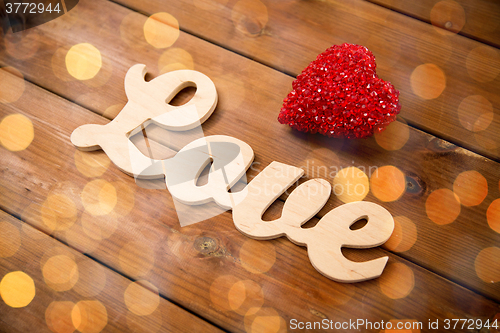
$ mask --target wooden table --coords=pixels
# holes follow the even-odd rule
[[[389,332],[386,323],[407,325],[412,332],[499,332],[496,327],[478,329],[477,324],[500,322],[500,4],[496,0],[418,1],[386,0],[305,1],[285,0],[144,0],[81,0],[77,6],[62,17],[20,33],[5,32],[0,44],[0,174],[0,277],[5,281],[0,288],[0,332],[210,332],[214,331],[251,332],[319,331],[320,323],[331,331]],[[247,175],[249,180],[274,160],[305,169],[307,179],[320,177],[332,182],[342,168],[356,167],[364,171],[372,186],[364,199],[382,205],[395,217],[396,227],[391,239],[381,248],[365,250],[344,249],[348,259],[359,261],[389,255],[388,265],[380,278],[355,284],[337,283],[322,276],[310,264],[306,250],[283,238],[269,241],[250,240],[235,229],[230,211],[196,224],[180,227],[171,194],[166,189],[146,189],[116,168],[102,151],[80,153],[70,142],[70,133],[80,125],[90,123],[104,124],[117,115],[127,101],[123,83],[126,71],[136,63],[147,64],[149,79],[175,69],[192,68],[209,76],[218,88],[219,102],[214,114],[203,125],[204,135],[229,135],[249,143],[255,153],[255,162]],[[382,135],[362,140],[342,140],[300,133],[278,123],[276,117],[296,75],[330,45],[345,43],[366,45],[376,56],[378,76],[393,83],[401,92],[402,109],[397,121]],[[161,129],[150,129],[147,140],[139,134],[132,140],[144,153],[160,159],[182,147],[165,147]],[[343,201],[333,193],[325,208],[316,215],[315,222]],[[263,218],[270,220],[278,218],[285,196],[271,206]],[[179,106],[193,95],[193,89],[183,90],[171,103]],[[344,326],[362,319],[366,326]]]

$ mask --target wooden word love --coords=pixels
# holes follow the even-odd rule
[[[389,239],[394,229],[394,221],[390,213],[379,205],[368,202],[353,202],[335,208],[322,217],[315,227],[305,229],[300,227],[317,214],[325,205],[331,194],[331,185],[324,179],[309,180],[298,186],[285,201],[281,217],[273,221],[263,221],[262,216],[270,205],[303,176],[304,171],[296,167],[273,161],[240,192],[230,193],[229,189],[245,175],[253,160],[254,154],[252,148],[244,142],[232,137],[220,135],[207,136],[193,141],[185,146],[172,158],[160,161],[153,161],[145,156],[130,142],[129,137],[151,122],[172,131],[185,131],[200,125],[212,114],[218,101],[214,83],[206,76],[193,70],[183,70],[167,73],[149,82],[143,80],[146,73],[145,65],[135,65],[128,70],[125,80],[125,89],[129,101],[117,117],[105,125],[82,125],[72,133],[71,142],[81,150],[94,150],[102,148],[109,157],[123,172],[137,177],[150,178],[164,177],[168,189],[173,197],[184,204],[198,205],[213,201],[227,210],[232,209],[233,219],[236,228],[246,236],[260,240],[267,240],[285,236],[295,244],[306,247],[312,264],[319,272],[331,279],[342,282],[356,282],[375,278],[381,275],[388,259],[384,257],[365,262],[353,262],[344,257],[341,251],[342,247],[365,248],[379,246]],[[195,86],[197,90],[193,98],[183,107],[175,107],[167,104],[178,92],[188,86]],[[196,182],[203,169],[212,162],[207,184],[199,187]],[[351,230],[349,226],[362,219],[367,219],[366,226],[357,230]]]

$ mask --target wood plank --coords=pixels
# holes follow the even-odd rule
[[[73,332],[76,328],[81,332],[201,332],[220,332],[220,330],[192,314],[160,297],[156,288],[142,281],[134,282],[115,272],[42,232],[0,210],[0,222],[2,230],[0,237],[0,280],[8,281],[11,276],[15,286],[22,281],[14,272],[23,272],[27,279],[34,282],[35,289],[26,288],[16,293],[9,289],[2,287],[0,291],[3,299],[0,303],[0,332]]]
[[[500,26],[498,22],[498,17],[500,17],[500,5],[497,1],[491,0],[480,0],[468,1],[460,0],[441,3],[437,0],[427,0],[415,2],[410,2],[398,0],[367,0],[369,1],[425,21],[454,33],[459,33],[498,47],[500,46]]]
[[[0,206],[31,224],[133,279],[146,279],[158,288],[161,294],[227,330],[240,332],[257,330],[260,324],[285,332],[293,318],[303,322],[327,319],[341,322],[363,318],[370,321],[412,319],[424,322],[452,317],[482,319],[493,318],[500,310],[499,305],[398,256],[380,249],[369,251],[346,251],[351,260],[364,260],[389,254],[389,267],[379,279],[356,284],[336,283],[320,275],[310,264],[305,250],[284,239],[260,242],[246,238],[237,231],[228,212],[204,222],[180,228],[170,194],[164,190],[149,190],[137,187],[131,179],[106,162],[106,158],[101,152],[81,156],[71,144],[68,137],[75,127],[88,123],[105,123],[104,119],[91,112],[26,82],[23,96],[15,102],[7,104],[0,110],[1,117],[10,114],[24,114],[34,125],[35,137],[27,149],[14,153],[2,147]],[[219,109],[219,117],[208,119],[206,132],[217,129],[215,120],[221,121],[223,115],[234,121],[227,109]],[[254,145],[263,166],[267,155],[279,152],[264,146],[273,143]],[[248,70],[261,78],[268,69],[253,63]],[[283,132],[302,153],[301,139],[289,134],[286,128],[280,127]],[[92,201],[92,185],[99,185],[101,202]],[[249,127],[250,132],[240,133],[242,138],[251,139],[258,132]],[[279,157],[286,162],[293,162],[297,155],[290,154],[291,158]],[[117,189],[115,198],[111,189]],[[271,211],[271,219],[277,215]],[[268,77],[272,83],[273,74]]]
[[[371,3],[360,0],[338,1],[283,1],[191,0],[170,2],[166,4],[158,0],[118,0],[121,4],[148,15],[158,12],[168,12],[178,20],[181,29],[292,75],[296,76],[320,53],[332,45],[346,42],[364,45],[372,51],[377,59],[377,71],[380,77],[393,83],[401,93],[402,115],[410,124],[456,144],[496,160],[500,158],[500,119],[499,115],[500,95],[500,50],[459,35],[442,35],[443,31],[428,24]],[[498,3],[493,1],[492,10],[486,17],[492,17],[491,23],[497,23]],[[479,8],[481,15],[474,22],[486,25],[484,12]],[[488,114],[487,121],[478,120],[482,114]],[[476,8],[474,3],[469,3],[466,8]],[[493,34],[499,36],[499,24]],[[470,96],[482,96],[478,102]],[[474,128],[476,120],[483,124]],[[413,2],[405,2],[417,7]]]
[[[250,144],[256,152],[256,163],[253,171],[262,169],[273,160],[309,169],[309,177],[320,176],[332,182],[340,167],[359,166],[370,176],[379,167],[391,165],[402,171],[408,183],[415,187],[407,190],[399,201],[382,203],[393,215],[408,217],[418,228],[418,241],[404,256],[450,279],[498,300],[500,296],[499,286],[479,279],[475,267],[475,261],[481,251],[498,244],[499,234],[491,230],[486,220],[486,211],[498,195],[498,164],[404,125],[397,126],[394,139],[404,148],[393,151],[384,149],[373,138],[360,141],[333,140],[316,135],[305,135],[292,131],[274,121],[281,104],[281,99],[288,91],[292,78],[221,49],[186,34],[181,33],[176,46],[193,56],[195,67],[213,79],[218,89],[220,99],[217,110],[204,126],[205,134],[224,134],[231,135]],[[110,18],[97,16],[96,20],[119,22],[130,13],[126,9],[104,2],[100,4],[81,2],[79,18],[71,29],[64,29],[64,21],[59,21],[59,31],[68,30],[74,32],[60,36],[50,29],[44,30],[40,37],[42,51],[36,56],[37,61],[16,61],[12,59],[12,64],[21,66],[27,78],[72,100],[76,100],[91,109],[103,115],[114,104],[122,105],[127,101],[123,95],[123,78],[128,66],[137,61],[149,64],[153,74],[158,74],[159,69],[153,66],[162,56],[162,51],[143,48],[127,53],[123,43],[118,42],[117,28],[106,30],[83,29],[84,23],[94,17],[95,6],[106,8],[117,15]],[[64,73],[66,64],[54,61],[54,69],[48,62],[48,55],[53,55],[59,45],[68,45],[72,40],[91,40],[99,49],[105,59],[121,58],[102,70],[114,72],[105,86],[108,94],[99,94],[101,88],[88,87],[100,82],[98,77],[86,83],[74,81],[63,82],[53,73]],[[426,211],[426,203],[431,193],[439,189],[453,190],[453,184],[459,175],[466,171],[477,171],[487,180],[488,194],[479,205],[469,207],[453,205],[453,201],[449,202],[452,211],[461,207],[461,213],[453,223],[442,226],[432,222]],[[164,132],[151,128],[148,135],[157,138],[158,142],[168,144],[163,138]],[[321,215],[341,203],[340,199],[332,197]],[[372,201],[381,202],[371,191],[365,199]],[[450,251],[442,251],[442,243],[449,244]],[[267,133],[267,141],[262,140],[261,133]],[[120,108],[112,108],[111,114],[116,114]],[[460,240],[471,238],[471,242],[465,243]],[[448,260],[452,252],[455,259]],[[485,190],[484,186],[479,188],[480,193]],[[178,150],[181,146],[173,147]]]

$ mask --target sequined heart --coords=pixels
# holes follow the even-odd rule
[[[376,72],[375,56],[365,47],[346,43],[341,45],[334,45],[321,54],[307,66],[292,84],[293,89],[284,100],[278,119],[280,123],[289,125],[293,128],[303,132],[320,133],[331,137],[346,138],[364,138],[384,129],[390,122],[394,121],[401,108],[399,101],[399,91],[390,83],[379,78]]]

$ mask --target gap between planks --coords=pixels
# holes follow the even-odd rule
[[[127,280],[131,282],[139,282],[139,280],[133,280],[128,276],[88,254],[81,252],[76,248],[66,243],[50,234],[45,233],[45,231],[40,229],[26,221],[24,221],[17,215],[9,211],[4,207],[0,207],[0,211],[11,216],[17,220],[21,223],[26,223],[29,227],[34,229],[40,232],[53,239],[65,247],[69,248],[79,253],[97,263],[101,266],[108,270],[113,272],[121,276]],[[161,298],[175,306],[200,319],[206,322],[220,330],[224,332],[230,332],[213,322],[199,314],[171,299],[167,297],[158,290],[158,293]],[[143,284],[139,284],[144,288],[152,292],[155,292],[148,286]]]

